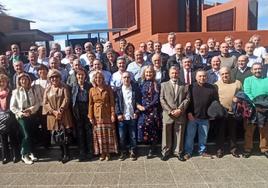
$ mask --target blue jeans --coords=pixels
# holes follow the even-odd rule
[[[205,152],[206,152],[206,146],[208,133],[209,127],[209,121],[207,120],[200,119],[196,119],[192,121],[188,121],[186,134],[185,149],[185,153],[192,155],[193,152],[194,140],[196,133],[197,129],[198,131],[198,148],[199,146],[198,152],[200,155]]]
[[[118,123],[119,132],[120,142],[120,148],[122,152],[126,152],[126,145],[127,141],[126,139],[128,133],[129,143],[129,149],[134,152],[134,151],[136,148],[137,143],[136,138],[136,120],[132,119],[133,120],[125,120]]]

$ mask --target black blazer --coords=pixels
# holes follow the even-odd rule
[[[262,75],[265,79],[267,77],[268,71],[268,64],[264,64],[263,67],[262,71]]]
[[[115,95],[116,93],[115,102],[115,112],[117,116],[119,115],[123,115],[124,113],[124,101],[122,89],[122,85],[121,87],[116,88]],[[132,105],[135,113],[137,113],[139,112],[136,107],[137,103],[139,103],[140,99],[138,97],[141,95],[138,92],[140,91],[137,84],[133,83],[131,83],[132,91]]]
[[[205,58],[203,59],[206,59],[206,64],[203,64],[201,55],[197,54],[198,55],[194,55],[193,62],[193,67],[191,67],[195,70],[201,69],[205,70],[209,70],[211,67],[211,57],[207,55],[203,57]]]
[[[170,56],[167,62],[166,70],[167,69],[168,70],[171,68],[169,67],[176,66],[180,68],[183,68],[181,67],[182,63],[182,58],[181,60],[177,60],[176,55],[175,53],[174,55]],[[183,58],[185,57],[184,55]]]
[[[179,77],[180,81],[184,84],[186,84],[185,81],[186,83],[185,79],[184,70],[183,68],[179,70],[181,71],[180,72]],[[191,81],[192,83],[196,82],[195,76],[196,78],[196,73],[192,68],[191,71]]]

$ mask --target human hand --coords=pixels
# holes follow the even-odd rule
[[[119,120],[117,121],[123,121],[124,120],[124,116],[122,115],[118,115],[117,119]]]
[[[195,120],[194,115],[193,117],[192,113],[188,113],[188,120],[192,121]]]
[[[175,117],[179,117],[180,116],[182,112],[181,109],[175,109],[177,110],[173,110],[171,113],[171,115]]]
[[[111,115],[111,122],[114,123],[115,121],[115,116],[113,115]]]

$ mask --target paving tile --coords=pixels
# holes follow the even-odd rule
[[[72,173],[77,172],[94,172],[96,169],[98,165],[98,164],[90,162],[89,163],[81,164],[83,163],[66,164],[57,163],[57,164],[50,165],[50,169],[49,167],[48,172],[57,172],[59,173],[64,172],[68,172]]]
[[[11,183],[17,179],[17,178],[18,177],[13,174],[0,174],[0,187],[4,187],[6,185],[10,185]],[[2,170],[1,168],[0,172]]]
[[[209,188],[239,188],[239,183],[210,183],[208,184]]]
[[[151,172],[164,171],[169,171],[169,166],[168,162],[162,162],[164,161],[158,162],[147,162],[146,160],[145,164],[145,168],[147,172]]]
[[[173,174],[175,180],[177,184],[191,183],[195,184],[196,183],[201,183],[199,184],[205,183],[204,179],[202,177],[199,173],[200,172],[194,171],[183,171],[180,173]]]
[[[176,161],[178,162],[169,162],[169,166],[172,172],[175,173],[179,173],[183,171],[194,171],[198,170],[196,166],[194,166],[192,162],[188,161],[184,162]]]
[[[140,162],[136,163],[137,162],[127,162],[125,161],[121,163],[121,172],[125,172],[132,173],[132,172],[139,173],[144,173],[145,171],[145,167],[144,162]]]
[[[208,185],[204,183],[193,183],[195,184],[191,183],[186,183],[182,184],[177,184],[177,188],[183,188],[181,187],[186,188],[208,188]]]
[[[12,185],[50,185],[63,185],[64,181],[65,182],[69,175],[68,173],[58,173],[34,174],[26,173],[28,174],[21,174],[13,183],[12,181]]]
[[[233,181],[240,182],[262,182],[260,181],[264,182],[264,179],[257,175],[254,171],[250,170],[244,170],[240,171],[236,170],[237,171],[230,171],[228,172],[230,176],[235,180]]]
[[[114,163],[110,163],[106,161],[103,162],[98,164],[96,169],[95,172],[118,172],[119,174],[120,170],[121,164],[120,162]]]
[[[205,182],[208,183],[230,183],[235,181],[231,178],[231,177],[228,172],[224,171],[200,171],[200,175],[203,177]]]
[[[147,170],[146,175],[146,184],[175,184],[174,179],[171,173],[172,172],[166,171],[168,172],[164,171],[161,171],[157,170],[159,171],[154,171],[148,172]]]
[[[120,176],[119,181],[119,185],[142,185],[146,183],[146,177],[145,173],[121,173]]]
[[[268,188],[268,184],[266,183],[256,182],[254,183],[241,183],[239,184],[239,188]]]
[[[163,184],[159,185],[153,184],[151,185],[144,185],[140,187],[145,188],[177,188],[177,186],[173,184]]]
[[[92,182],[91,186],[92,185],[96,185],[109,186],[113,186],[118,185],[119,181],[119,172],[118,174],[116,173],[95,173]]]
[[[91,185],[92,179],[93,181],[93,175],[94,177],[93,173],[72,173],[64,183],[64,185],[74,185],[78,186],[85,185],[89,185],[87,186]]]
[[[268,170],[268,161],[260,160],[252,159],[251,158],[247,159],[241,160],[241,163],[251,169],[266,170]]]
[[[227,158],[223,159],[215,159],[215,165],[216,165],[218,170],[228,170],[226,171],[233,170],[248,170],[248,167],[243,164],[240,159],[232,158],[226,159]]]
[[[206,170],[217,170],[218,168],[217,164],[216,163],[215,159],[202,158],[197,160],[192,160],[192,161],[194,165],[197,169]]]
[[[268,170],[265,170],[255,169],[251,171],[255,172],[256,175],[260,177],[265,181],[266,181],[267,184],[268,182]]]

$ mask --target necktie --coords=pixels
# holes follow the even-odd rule
[[[187,71],[186,80],[186,84],[191,84],[190,81],[190,73],[188,69]]]

